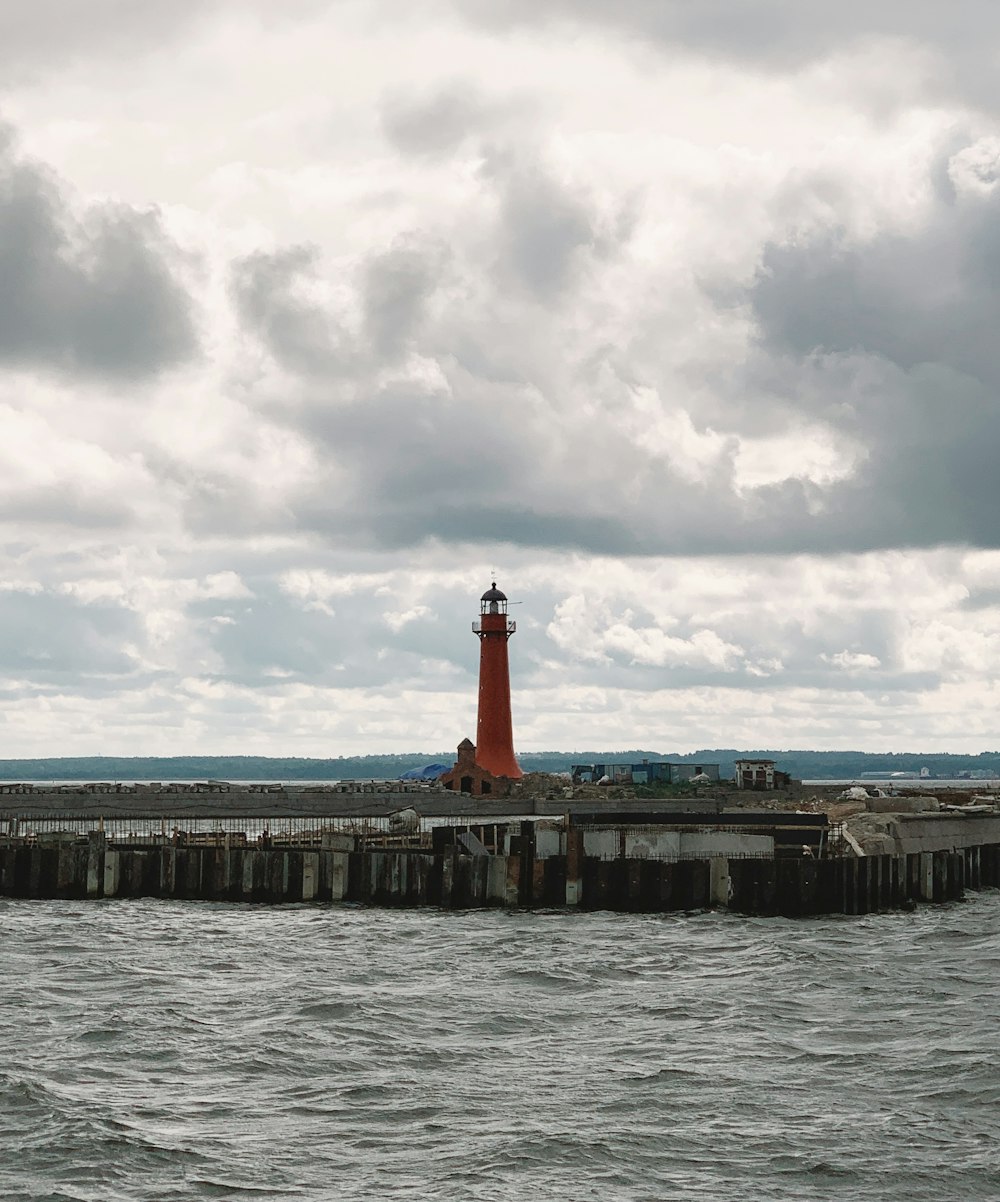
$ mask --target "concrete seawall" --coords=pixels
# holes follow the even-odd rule
[[[120,785],[66,786],[0,785],[0,810],[25,815],[156,816],[166,815],[179,818],[256,815],[270,817],[382,817],[411,806],[427,817],[474,816],[480,818],[522,816],[561,817],[568,812],[600,810],[608,815],[636,808],[637,802],[631,798],[568,800],[562,796],[542,797],[481,798],[442,789],[377,782],[370,784],[357,783],[334,786],[270,786],[228,785],[224,787],[178,785],[157,787]],[[643,801],[642,808],[668,813],[679,808],[711,814],[719,812],[723,803],[719,798]]]
[[[354,836],[326,832],[317,846],[234,845],[228,837],[208,844],[110,842],[105,832],[0,839],[0,896],[35,899],[141,897],[260,903],[342,902],[395,906],[488,907],[571,907],[639,912],[694,910],[717,906],[750,915],[860,914],[961,899],[967,890],[1000,886],[1000,843],[904,854],[819,859],[750,853],[728,854],[726,842],[691,844],[689,857],[662,848],[637,854],[640,844],[588,848],[585,830],[568,828],[562,840],[528,822],[515,824],[490,852],[477,837],[437,827],[432,847],[370,847]]]
[[[857,833],[864,851],[869,855],[948,851],[1000,842],[1000,817],[995,814],[960,814],[945,812],[924,812],[906,813],[890,812],[859,815],[848,823],[848,827]]]

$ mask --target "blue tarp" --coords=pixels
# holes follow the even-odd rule
[[[441,764],[431,764],[421,768],[414,768],[402,773],[398,780],[405,781],[434,781],[443,775],[449,770],[449,766]]]

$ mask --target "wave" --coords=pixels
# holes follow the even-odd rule
[[[888,1199],[995,1198],[1000,1191],[991,1156],[1000,1135],[1000,1054],[993,1038],[1000,1012],[995,982],[1000,958],[996,895],[979,895],[962,907],[924,908],[912,914],[796,922],[707,914],[686,918],[637,915],[399,912],[343,908],[204,906],[151,900],[104,904],[4,902],[0,966],[0,1196],[11,1202],[189,1202],[209,1198],[491,1199],[816,1198]]]

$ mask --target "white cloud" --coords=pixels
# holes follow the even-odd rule
[[[394,634],[398,634],[404,627],[427,616],[431,612],[427,606],[417,605],[408,610],[400,612],[385,612],[384,617],[385,623]]]
[[[847,673],[870,670],[881,667],[881,660],[876,656],[867,653],[848,650],[844,649],[832,655],[822,654],[821,659],[835,667],[844,669]]]

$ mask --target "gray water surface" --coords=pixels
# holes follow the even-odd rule
[[[348,907],[258,907],[145,900],[81,903],[0,901],[0,1196],[7,1202],[186,1202],[197,1199],[561,1199],[1000,1199],[999,894],[986,892],[965,904],[894,915],[793,922],[716,914],[653,916],[368,910]]]

